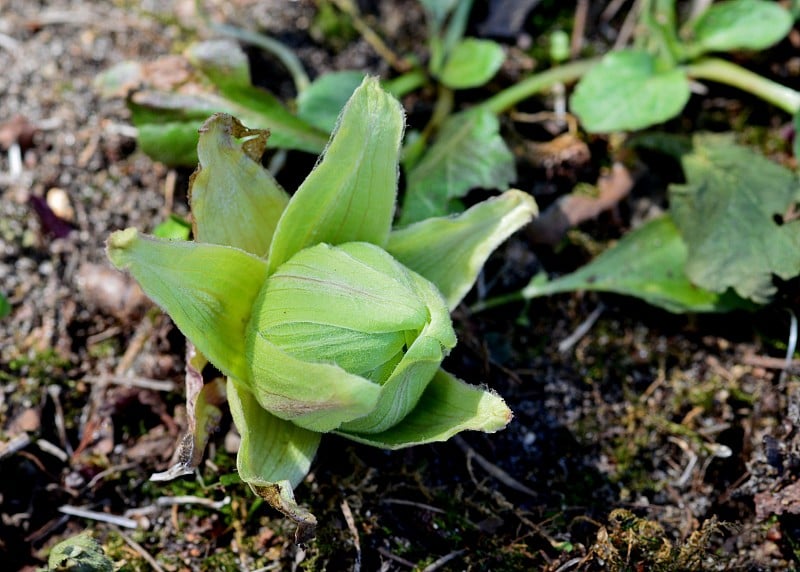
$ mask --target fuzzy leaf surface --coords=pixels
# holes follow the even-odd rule
[[[570,106],[579,117],[585,129],[593,133],[603,133],[628,130],[638,130],[670,119],[681,111],[690,97],[689,83],[681,68],[658,70],[656,59],[647,52],[635,50],[622,50],[609,53],[580,80],[570,100]]]
[[[293,489],[302,481],[307,474],[321,438],[321,434],[304,429],[292,423],[278,418],[261,407],[253,395],[244,385],[229,378],[227,384],[228,399],[233,419],[241,438],[237,461],[237,467],[240,478],[246,482],[261,485],[286,480]]]
[[[468,38],[458,43],[448,55],[439,78],[444,85],[453,89],[465,89],[478,87],[486,83],[497,73],[505,59],[505,53],[500,45],[493,41]]]
[[[414,408],[446,355],[456,344],[456,338],[447,308],[440,294],[433,284],[417,274],[411,274],[418,293],[428,311],[428,321],[413,340],[400,361],[380,388],[379,396],[375,407],[368,415],[344,424],[342,428],[349,431],[364,433],[374,433],[383,431],[402,421]]]
[[[512,413],[501,397],[485,389],[468,384],[440,369],[434,376],[416,406],[402,421],[383,432],[368,434],[341,431],[337,433],[344,437],[362,443],[386,449],[398,449],[415,445],[443,441],[464,430],[475,430],[491,433],[502,429],[511,421]]]
[[[688,247],[687,274],[694,283],[715,292],[722,292],[731,287],[742,297],[765,304],[776,291],[772,283],[772,274],[788,280],[800,274],[800,221],[788,219],[800,195],[800,186],[794,173],[748,148],[735,144],[725,136],[702,134],[694,137],[694,150],[682,158],[687,184],[671,186],[669,190],[672,216]]]
[[[264,261],[241,250],[225,246],[181,241],[169,241],[141,235],[133,228],[111,234],[107,246],[109,258],[117,268],[128,271],[137,281],[148,296],[167,312],[184,335],[222,372],[240,379],[247,379],[248,368],[245,344],[245,327],[250,318],[252,307],[266,277],[266,265]]]
[[[225,245],[241,249],[260,257],[266,256],[278,221],[289,200],[288,196],[269,172],[261,166],[260,160],[266,145],[268,132],[248,129],[230,115],[215,114],[201,126],[198,147],[199,167],[190,180],[191,206],[194,223],[195,239],[201,242]],[[237,140],[249,138],[243,145]]]
[[[343,110],[336,129],[320,161],[291,199],[278,225],[269,256],[269,269],[273,271],[296,253],[304,248],[323,242],[335,245],[355,241],[369,242],[381,246],[385,245],[390,229],[395,206],[397,188],[399,149],[404,127],[404,113],[398,101],[381,88],[376,78],[366,78],[352,96]]]
[[[443,125],[435,141],[419,163],[407,172],[407,187],[399,224],[403,226],[429,218],[446,215],[456,210],[460,210],[455,202],[473,188],[506,188],[516,177],[514,158],[499,133],[499,122],[496,116],[488,110],[478,108],[451,116]]]
[[[392,232],[386,250],[405,265],[434,283],[443,294],[450,310],[454,309],[473,285],[485,262],[498,245],[531,220],[537,212],[536,204],[530,195],[516,190],[510,190],[499,196],[480,203],[457,216],[430,218]]]

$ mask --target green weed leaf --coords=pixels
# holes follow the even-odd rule
[[[402,226],[428,218],[445,215],[459,209],[455,200],[462,197],[472,188],[506,188],[516,176],[513,156],[499,133],[499,123],[497,117],[488,110],[479,108],[451,116],[443,125],[436,140],[419,163],[407,172],[407,188],[399,223]]]
[[[528,299],[577,290],[589,290],[622,294],[636,297],[674,313],[693,312],[713,312],[729,310],[732,306],[716,294],[693,285],[686,276],[684,270],[687,259],[687,249],[672,219],[666,215],[650,221],[622,238],[619,242],[573,273],[551,281],[544,280],[537,275],[523,291],[523,297]]]
[[[153,235],[159,238],[174,240],[188,240],[191,234],[191,225],[182,218],[172,213],[166,220],[156,226],[153,230]]]
[[[138,91],[131,96],[128,103],[134,125],[138,130],[137,139],[142,150],[155,159],[170,165],[193,165],[197,163],[196,147],[198,142],[197,131],[205,120],[214,113],[224,113],[236,116],[252,128],[271,129],[271,147],[293,149],[315,153],[323,150],[328,134],[294,115],[271,93],[250,84],[250,74],[246,55],[234,42],[214,42],[195,44],[186,51],[198,70],[218,89],[190,95],[152,90]]]
[[[321,160],[293,196],[277,227],[269,257],[269,266],[272,271],[300,250],[321,242],[335,245],[355,241],[362,241],[384,246],[387,240],[394,212],[397,188],[399,151],[404,125],[404,113],[398,101],[381,89],[376,78],[366,78],[360,87],[355,91],[342,112],[338,125]]]
[[[687,182],[683,185],[672,185],[669,190],[672,215],[688,247],[687,274],[693,282],[716,293],[732,288],[741,296],[759,303],[766,303],[775,291],[772,281],[773,274],[787,280],[800,274],[800,222],[786,220],[800,196],[797,178],[791,171],[774,163],[752,150],[732,142],[730,138],[718,135],[702,134],[694,136],[694,150],[681,159]]]
[[[789,12],[776,2],[757,0],[729,0],[713,4],[697,18],[686,25],[681,33],[693,42],[703,51],[726,51],[743,49],[752,50],[760,50],[770,47],[785,37],[793,26],[793,18]]]
[[[641,129],[670,119],[682,110],[690,96],[689,82],[681,69],[675,68],[660,70],[656,59],[647,52],[634,50],[623,50],[608,54],[581,79],[570,100],[571,109],[579,116],[584,128],[589,132],[598,133]]]
[[[528,194],[513,189],[497,197],[478,204],[458,216],[431,218],[392,232],[386,250],[402,263],[434,283],[443,294],[450,309],[454,309],[473,285],[489,254],[512,234],[530,221],[537,211],[536,203]]]
[[[112,572],[115,567],[105,554],[102,548],[92,537],[90,531],[85,531],[56,544],[52,549],[48,558],[48,571],[91,572]]]
[[[297,115],[315,127],[329,133],[334,130],[340,113],[353,93],[363,81],[365,76],[364,72],[350,70],[327,73],[317,78],[307,89],[300,93],[297,99]]]
[[[448,55],[439,77],[440,81],[445,85],[453,89],[464,89],[478,87],[484,84],[492,78],[500,68],[505,58],[505,54],[501,46],[493,41],[469,38],[457,43]]]
[[[477,430],[491,433],[503,429],[511,420],[512,414],[502,399],[488,390],[467,384],[442,370],[438,370],[432,381],[428,384],[416,407],[397,425],[379,433],[367,434],[341,431],[337,433],[349,439],[366,444],[387,449],[398,449],[415,445],[443,441],[464,430]]]

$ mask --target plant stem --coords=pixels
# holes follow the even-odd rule
[[[735,87],[752,94],[768,102],[793,115],[800,111],[800,92],[773,81],[730,62],[715,58],[706,58],[684,67],[684,69],[688,76],[695,79],[706,79]]]
[[[524,290],[523,290],[487,299],[476,303],[469,308],[472,313],[478,313],[499,306],[514,302],[525,301]]]
[[[394,96],[399,98],[421,87],[427,83],[428,79],[424,71],[420,69],[414,69],[406,73],[386,81],[382,82],[383,87]]]
[[[501,91],[485,101],[480,105],[497,114],[502,113],[522,101],[534,95],[559,83],[570,83],[576,81],[598,63],[600,59],[587,59],[561,65],[533,75]]]
[[[310,84],[309,78],[298,57],[288,48],[278,41],[259,33],[225,24],[218,24],[213,22],[204,8],[202,0],[195,0],[195,10],[206,26],[220,34],[257,46],[275,56],[284,66],[291,76],[298,94],[305,90]]]
[[[301,93],[310,85],[310,81],[299,59],[291,50],[279,41],[259,33],[225,24],[212,24],[211,25],[213,30],[221,34],[256,46],[275,56],[287,70],[291,76],[297,93]]]

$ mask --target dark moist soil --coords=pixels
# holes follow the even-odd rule
[[[169,169],[138,152],[123,100],[100,98],[91,84],[98,73],[123,60],[154,61],[208,35],[189,1],[130,3],[6,0],[0,12],[0,285],[13,310],[0,324],[0,561],[4,570],[30,569],[43,563],[52,545],[82,530],[90,529],[119,568],[129,570],[603,570],[784,570],[797,566],[800,552],[800,502],[797,428],[800,390],[796,370],[779,370],[790,326],[789,314],[776,306],[757,313],[709,317],[676,317],[627,298],[568,295],[471,314],[464,305],[453,316],[461,341],[445,365],[460,377],[496,388],[515,412],[515,420],[498,435],[467,434],[446,443],[388,453],[326,436],[310,475],[295,493],[320,519],[317,539],[304,548],[294,545],[292,523],[259,502],[235,477],[235,440],[226,418],[196,475],[167,483],[149,482],[149,475],[166,467],[186,422],[182,391],[184,341],[173,325],[106,262],[102,245],[109,232],[130,226],[149,231],[172,212],[185,216],[188,169]],[[356,33],[326,40],[313,32],[316,3],[239,0],[206,2],[213,19],[269,33],[296,50],[313,77],[331,69],[359,69],[386,75],[391,70]],[[482,284],[496,293],[520,288],[545,262],[548,270],[568,271],[589,258],[588,235],[605,240],[619,236],[637,214],[660,200],[656,184],[637,187],[629,199],[582,227],[565,250],[533,248],[520,236],[509,241],[490,259]],[[593,182],[607,158],[604,140],[590,140],[591,162],[541,170],[520,157],[520,185],[546,204],[578,182]],[[370,21],[399,53],[423,52],[425,23],[416,1],[359,3]],[[750,113],[762,123],[748,126],[751,141],[773,140],[786,119],[750,100],[751,112],[723,91],[687,108],[699,123],[735,124],[739,113]],[[509,82],[536,63],[525,51],[546,28],[569,21],[572,9],[545,2],[521,35],[506,43],[510,61],[488,90]],[[255,80],[287,99],[294,95],[288,76],[270,57],[250,48]],[[293,189],[312,166],[315,158],[292,152],[280,180]],[[427,93],[405,99],[412,126],[431,109]],[[562,352],[557,348],[599,307],[603,312],[584,336]],[[82,508],[118,518],[112,524],[62,513],[61,506]],[[652,183],[675,177],[669,166],[651,164],[643,180]],[[593,36],[591,24],[586,30],[594,49],[606,49],[611,37]],[[487,10],[478,2],[470,29],[474,33]],[[13,172],[13,143],[22,150],[22,171]],[[528,112],[547,107],[543,99],[525,103]],[[780,58],[770,66],[776,74],[786,70]],[[524,141],[524,127],[508,135]],[[487,93],[468,92],[465,99],[479,99]],[[788,161],[785,147],[771,154]]]

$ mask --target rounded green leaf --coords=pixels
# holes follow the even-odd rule
[[[770,47],[785,37],[792,28],[793,19],[790,13],[778,3],[772,1],[752,0],[731,0],[713,4],[698,17],[685,27],[684,34],[703,51],[725,51],[741,49],[760,50]]]
[[[478,87],[490,80],[497,72],[505,59],[505,54],[501,46],[493,41],[468,38],[457,44],[450,53],[440,74],[439,80],[445,85],[453,89],[464,89]]]
[[[600,133],[641,129],[667,120],[679,114],[690,97],[689,83],[683,71],[678,68],[659,70],[655,58],[645,51],[624,50],[608,54],[582,78],[570,100],[572,111],[578,115],[584,128],[589,132]]]

